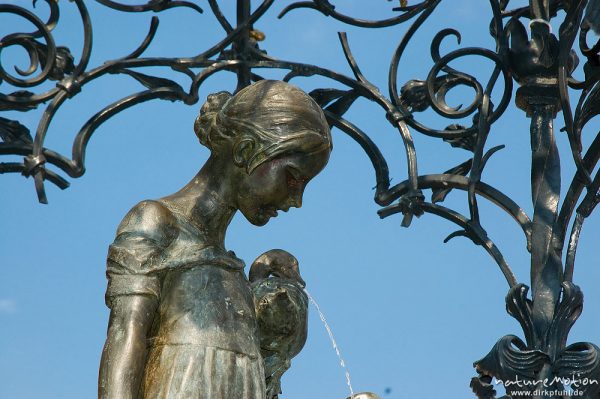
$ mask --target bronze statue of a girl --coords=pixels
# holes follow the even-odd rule
[[[306,93],[288,83],[264,80],[247,87],[233,96],[225,92],[209,95],[193,127],[201,143],[210,149],[211,155],[198,174],[181,190],[165,198],[140,202],[123,218],[108,254],[106,303],[111,310],[107,338],[100,367],[99,394],[100,398],[153,398],[262,399],[266,397],[264,362],[261,356],[261,342],[252,289],[244,270],[244,263],[223,247],[226,230],[236,211],[240,211],[250,223],[261,227],[281,211],[301,206],[303,192],[307,183],[322,170],[328,161],[332,146],[329,127],[321,109]]]

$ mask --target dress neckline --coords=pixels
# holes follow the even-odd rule
[[[243,270],[245,267],[245,262],[241,259],[237,257],[234,251],[229,251],[222,247],[210,244],[206,244],[199,250],[202,255],[202,257],[218,264],[226,266],[230,268]],[[161,204],[171,211],[178,220],[178,222],[192,227],[198,235],[205,233],[205,229],[200,225],[191,220],[183,211],[173,204],[162,200],[158,200]]]

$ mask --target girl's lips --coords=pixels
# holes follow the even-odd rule
[[[267,216],[271,217],[275,217],[277,216],[277,212],[276,208],[272,207],[267,207],[269,208],[264,208],[264,212]]]

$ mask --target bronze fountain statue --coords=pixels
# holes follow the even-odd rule
[[[160,199],[139,202],[122,220],[108,254],[106,303],[111,310],[107,337],[102,356],[99,380],[99,398],[216,398],[273,399],[280,393],[280,378],[290,365],[290,359],[301,350],[306,340],[308,303],[296,258],[283,250],[271,250],[260,256],[252,265],[248,279],[244,272],[244,262],[224,247],[226,229],[238,209],[253,225],[263,226],[280,211],[301,206],[304,188],[327,164],[332,147],[329,127],[321,108],[304,92],[288,83],[264,80],[243,89],[233,96],[225,91],[210,95],[201,110],[194,127],[200,142],[211,150],[211,155],[198,174],[178,192]]]

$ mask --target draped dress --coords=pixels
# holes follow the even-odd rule
[[[260,353],[260,346],[252,291],[244,272],[244,262],[236,257],[233,252],[204,244],[202,227],[195,224],[170,204],[162,201],[144,201],[132,209],[122,222],[115,240],[109,247],[107,266],[108,285],[106,295],[108,308],[116,297],[123,295],[143,295],[157,300],[157,308],[147,340],[147,355],[140,395],[144,399],[164,399],[187,398],[210,399],[265,399],[265,385],[264,365]],[[157,225],[161,234],[155,234]]]

